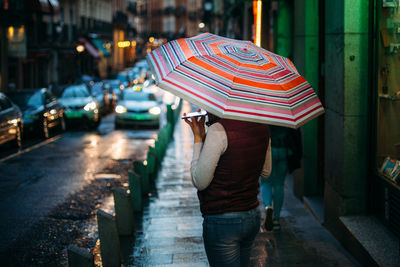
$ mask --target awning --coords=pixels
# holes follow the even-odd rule
[[[97,38],[91,38],[91,40],[92,42],[99,51],[104,57],[110,57],[110,54],[106,47],[104,45],[103,41]]]
[[[59,12],[59,4],[58,0],[39,0],[40,7],[40,11],[45,14],[58,14]]]
[[[100,55],[96,48],[94,47],[93,46],[87,39],[83,38],[79,38],[79,41],[83,43],[85,47],[85,48],[88,52],[90,54],[95,58],[99,58],[100,56]]]
[[[60,8],[59,1],[57,0],[47,0],[49,1],[52,8],[53,14],[59,14],[60,10]]]

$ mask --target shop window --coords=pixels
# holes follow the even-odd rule
[[[378,10],[377,18],[379,35],[379,40],[377,45],[378,61],[378,81],[377,122],[377,166],[379,175],[383,178],[388,180],[400,189],[400,9],[398,0],[383,0]]]

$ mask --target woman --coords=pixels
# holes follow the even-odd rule
[[[300,163],[302,151],[299,131],[283,127],[275,126],[270,126],[272,163],[274,167],[268,179],[261,179],[261,191],[265,209],[266,216],[264,224],[264,228],[268,231],[272,230],[276,231],[280,231],[280,213],[283,205],[284,197],[284,184],[286,175],[291,172],[300,167]]]
[[[194,137],[193,158],[191,164],[191,173],[193,185],[198,189],[198,196],[203,217],[203,236],[205,248],[210,266],[248,266],[251,248],[260,226],[260,212],[258,208],[259,176],[268,177],[271,170],[271,156],[268,125],[229,119],[220,119],[208,113],[209,121],[207,135],[205,129],[205,116],[198,118],[185,119],[186,123],[191,127]]]

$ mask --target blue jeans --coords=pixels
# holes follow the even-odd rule
[[[265,179],[260,177],[261,183],[261,192],[265,208],[266,206],[273,207],[274,211],[273,218],[274,220],[278,220],[280,216],[281,209],[283,205],[284,193],[284,184],[286,175],[288,171],[287,160],[287,148],[276,148],[272,147],[272,171],[270,176]]]
[[[227,266],[231,267],[248,266],[249,264],[251,248],[260,227],[260,210],[257,208],[251,210],[242,212],[232,212],[214,215],[205,215],[203,223],[203,234],[204,244],[209,263],[211,267],[216,266],[220,267]]]

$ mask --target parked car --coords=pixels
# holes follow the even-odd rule
[[[116,113],[115,120],[115,128],[119,128],[123,126],[134,125],[148,126],[159,127],[160,120],[160,116],[162,109],[154,94],[150,92],[137,91],[132,89],[125,89],[122,94],[122,98],[118,101],[115,109]]]
[[[19,106],[23,114],[23,125],[25,133],[32,132],[38,133],[47,139],[50,134],[50,130],[57,127],[63,131],[65,131],[64,106],[58,102],[54,95],[46,88],[41,88],[39,89],[26,89],[9,93],[8,95],[13,102]]]
[[[92,96],[97,102],[99,106],[98,107],[100,114],[103,115],[107,113],[110,109],[111,105],[110,100],[110,96],[108,92],[104,86],[103,82],[95,82],[88,88],[90,88],[90,92]]]
[[[125,88],[125,87],[121,82],[120,80],[116,79],[111,79],[107,80],[103,80],[104,86],[108,88],[106,89],[109,90],[109,93],[114,94],[117,100],[118,99],[121,97],[122,92]],[[110,90],[108,86],[112,87],[111,88],[111,90]]]
[[[20,148],[21,146],[21,139],[23,127],[22,114],[20,110],[7,96],[0,92],[0,144],[3,144],[7,142],[13,142],[13,146]]]
[[[87,87],[85,84],[78,84],[76,85],[72,85],[65,88],[60,97],[59,100],[65,107],[65,117],[69,122],[71,121],[82,120],[87,122],[89,128],[94,129],[99,125],[101,120],[99,113],[98,104],[92,96],[91,96]]]

